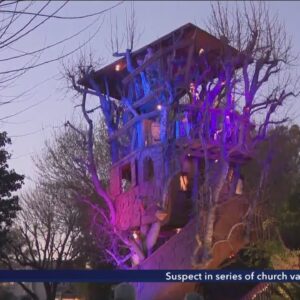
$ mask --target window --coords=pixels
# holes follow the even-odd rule
[[[152,142],[153,144],[159,142],[160,142],[160,124],[157,122],[152,122],[151,125],[151,132]]]
[[[153,161],[150,157],[146,157],[143,162],[143,177],[144,181],[149,181],[154,178],[154,165]]]
[[[182,173],[179,178],[180,184],[180,190],[183,191],[187,191],[188,189],[188,176],[184,173]]]
[[[124,192],[125,192],[130,189],[130,188],[132,184],[132,180],[131,165],[129,162],[121,167],[121,191]]]

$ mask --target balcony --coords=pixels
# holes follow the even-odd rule
[[[175,122],[175,129],[176,145],[178,149],[185,152],[188,156],[203,157],[207,154],[209,159],[215,160],[219,159],[222,154],[228,156],[230,161],[241,163],[245,162],[251,159],[252,146],[251,139],[251,134],[255,126],[251,123],[245,120],[242,115],[235,111],[226,112],[223,108],[216,108],[205,111],[199,106],[187,105],[181,105],[179,110],[177,119]]]

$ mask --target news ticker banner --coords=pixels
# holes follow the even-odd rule
[[[256,270],[252,269],[244,270],[226,270],[49,270],[45,271],[35,270],[18,270],[14,271],[8,270],[0,270],[0,282],[101,282],[105,283],[132,282],[300,282],[300,270]]]

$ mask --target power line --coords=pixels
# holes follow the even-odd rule
[[[40,129],[30,132],[22,134],[16,135],[9,135],[10,138],[20,138],[30,136],[38,133],[43,132],[49,129],[53,129],[62,128],[64,127],[64,125],[58,126],[49,125],[45,127],[43,127]]]
[[[45,130],[46,130],[52,126],[50,126],[34,131],[23,134],[15,135],[10,135],[10,138],[20,138],[30,136],[41,132]]]
[[[85,27],[81,30],[74,34],[64,39],[54,43],[46,46],[46,47],[41,48],[30,52],[26,52],[22,51],[23,53],[23,54],[10,57],[1,59],[0,58],[0,62],[6,61],[14,59],[17,59],[28,55],[32,55],[41,51],[47,50],[56,46],[69,40],[70,40],[79,35],[83,32],[85,31],[93,25],[100,19],[98,18],[92,22]],[[14,49],[12,49],[18,51],[20,50]]]
[[[62,19],[66,20],[66,19],[70,20],[81,19],[87,18],[99,15],[111,10],[116,7],[124,3],[126,1],[120,1],[120,2],[108,8],[101,11],[90,14],[78,16],[73,16],[69,17],[65,16],[61,16],[51,15],[39,13],[30,12],[22,11],[2,10],[0,10],[0,12],[7,13],[13,13],[27,15],[33,15],[43,17],[47,17],[51,18]]]
[[[26,67],[0,72],[0,74],[7,74],[11,73],[22,72],[50,63],[55,61],[60,60],[74,53],[82,48],[88,43],[97,35],[99,31],[102,26],[103,22],[102,22],[93,35],[86,41],[81,45],[73,50],[63,55],[53,59],[42,62],[38,64],[36,64]]]
[[[19,30],[12,35],[4,41],[0,42],[0,48],[3,48],[17,41],[21,38],[27,35],[45,23],[50,17],[50,16],[45,19],[36,25],[31,28],[27,31],[19,36],[16,36],[20,33],[34,20],[36,16],[34,16],[28,23]],[[65,1],[61,6],[52,13],[52,15],[54,15],[58,12],[66,5],[68,1]],[[48,5],[50,1],[48,1],[43,7],[40,11],[41,11]],[[11,40],[11,39],[15,37],[15,39]]]
[[[8,100],[3,102],[0,102],[0,106],[18,102],[25,102],[23,97],[21,101],[14,101],[16,100],[27,95],[32,91],[38,87],[42,85],[50,80],[55,78],[60,73],[55,73],[57,74],[52,75],[41,81],[36,84],[28,89],[22,92],[22,93],[15,96],[5,96],[1,95],[1,97],[8,98],[12,98]]]
[[[48,95],[47,97],[40,101],[39,102],[27,107],[27,108],[21,110],[15,113],[2,118],[0,118],[0,121],[5,120],[9,118],[13,117],[22,113],[29,110],[30,109],[39,105],[47,101],[52,95],[53,94]]]

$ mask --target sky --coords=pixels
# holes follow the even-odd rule
[[[45,139],[50,141],[54,131],[63,128],[63,124],[68,120],[78,119],[81,113],[76,106],[76,99],[71,91],[67,87],[67,82],[62,76],[63,66],[60,60],[29,71],[17,80],[14,85],[0,91],[0,97],[1,101],[28,91],[21,97],[16,99],[13,103],[1,106],[0,114],[1,130],[7,131],[12,140],[12,145],[8,148],[12,155],[9,165],[18,172],[26,175],[25,188],[31,185],[37,177],[32,158],[42,154]],[[110,42],[111,22],[118,22],[120,35],[125,32],[124,27],[126,15],[125,10],[129,11],[131,3],[127,1],[99,17],[77,20],[70,20],[50,19],[20,42],[12,49],[6,49],[0,56],[4,57],[13,55],[22,51],[30,51],[58,41],[74,34],[90,23],[95,22],[81,34],[58,46],[44,52],[38,59],[42,61],[57,57],[82,45],[86,41],[91,39],[85,51],[91,50],[97,58],[101,58],[101,63],[106,64],[112,61]],[[207,18],[210,12],[210,2],[206,1],[135,1],[134,4],[138,27],[141,34],[135,48],[136,49],[185,24],[190,22],[204,29]],[[268,1],[271,12],[278,13],[279,19],[285,23],[287,32],[292,36],[295,52],[300,52],[300,22],[299,18],[300,2],[292,1]],[[118,1],[71,1],[57,14],[65,16],[76,16],[93,13],[115,5]],[[9,69],[16,68],[20,62],[14,61],[0,67]],[[299,101],[292,107],[293,117],[297,116],[300,111]],[[78,58],[78,53],[64,60],[65,64],[70,64]],[[53,1],[53,8],[58,7],[61,2]],[[293,121],[300,124],[300,118],[296,117]],[[42,1],[36,5],[43,5]],[[235,3],[230,1],[230,5]]]

